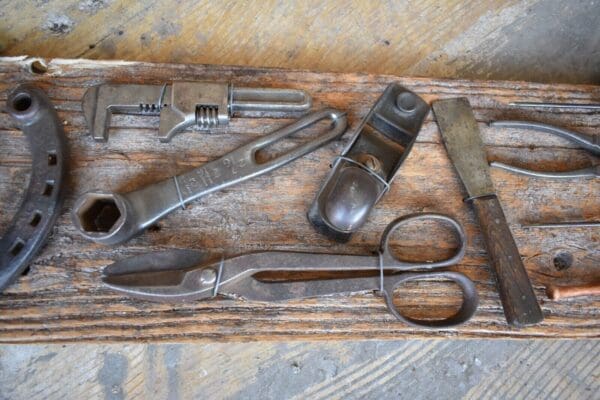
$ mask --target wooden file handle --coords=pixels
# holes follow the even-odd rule
[[[508,225],[497,196],[487,196],[473,199],[472,202],[478,218],[484,238],[490,262],[496,276],[498,289],[507,321],[510,325],[519,326],[530,325],[543,321],[543,316],[524,266]]]
[[[600,295],[600,281],[599,283],[587,284],[588,285],[566,286],[557,286],[551,285],[547,287],[546,292],[549,299],[554,300],[558,300],[572,297],[587,296]]]

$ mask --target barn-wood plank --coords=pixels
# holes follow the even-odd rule
[[[306,220],[306,212],[332,161],[388,82],[397,81],[429,100],[466,95],[474,108],[490,160],[504,160],[541,169],[564,170],[591,164],[594,157],[562,140],[544,134],[486,127],[487,120],[503,118],[537,120],[592,134],[599,134],[600,114],[583,109],[542,112],[509,108],[508,101],[538,101],[591,102],[600,100],[600,87],[586,85],[551,85],[520,82],[447,80],[344,73],[321,73],[260,68],[55,59],[44,61],[49,69],[41,74],[30,72],[31,58],[0,58],[0,101],[5,102],[8,91],[21,82],[32,82],[46,91],[56,106],[68,137],[70,150],[69,194],[62,214],[49,241],[26,274],[0,296],[0,342],[176,340],[261,340],[428,337],[554,337],[600,337],[600,300],[589,297],[553,303],[545,298],[544,287],[548,284],[578,284],[597,279],[600,274],[599,230],[591,227],[547,230],[521,228],[522,222],[598,219],[600,215],[600,180],[578,179],[567,181],[531,179],[492,169],[492,177],[545,317],[543,324],[522,329],[507,326],[486,258],[480,233],[470,208],[461,201],[465,194],[444,149],[433,116],[429,115],[413,149],[394,182],[365,225],[347,245],[336,244],[317,234]],[[362,254],[376,250],[382,229],[397,216],[420,211],[443,212],[454,216],[464,225],[468,238],[467,256],[455,269],[468,274],[477,284],[482,303],[474,319],[461,327],[434,331],[412,328],[395,321],[387,312],[382,299],[370,293],[275,303],[263,303],[221,298],[185,304],[169,305],[131,299],[114,293],[101,285],[100,277],[103,266],[127,256],[164,248],[192,248],[230,255],[265,249],[293,250]],[[104,82],[158,83],[171,80],[230,80],[238,85],[301,88],[312,93],[315,108],[332,106],[348,112],[350,128],[343,139],[274,172],[204,198],[162,220],[156,229],[113,249],[82,240],[70,223],[69,213],[75,197],[95,187],[125,192],[202,164],[289,122],[283,119],[234,118],[229,125],[209,134],[187,131],[165,145],[156,140],[157,117],[116,117],[108,143],[94,143],[86,130],[80,100],[87,87]],[[3,109],[0,120],[0,227],[8,225],[26,185],[30,166],[26,141]],[[456,243],[450,235],[426,227],[411,229],[395,242],[398,250],[410,255],[447,254]],[[400,304],[418,316],[428,309],[441,314],[457,302],[454,291],[445,289],[435,293],[433,283],[406,287]],[[554,255],[565,250],[574,255],[573,267],[560,271],[553,266]]]

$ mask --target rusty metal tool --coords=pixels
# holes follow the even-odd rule
[[[366,221],[372,209],[387,191],[396,173],[410,152],[425,118],[429,112],[429,105],[418,95],[396,83],[391,83],[387,88],[358,127],[345,150],[336,158],[331,171],[318,192],[308,213],[308,218],[318,231],[340,242],[348,241],[352,233],[359,229]]]
[[[66,190],[65,186],[67,170],[67,147],[62,124],[51,101],[43,91],[33,86],[27,84],[16,87],[8,96],[6,110],[18,123],[29,144],[32,157],[32,169],[28,187],[19,209],[0,240],[0,292],[22,274],[49,237],[61,210]]]
[[[217,159],[185,173],[125,194],[121,194],[102,190],[95,190],[85,193],[76,200],[72,210],[72,219],[76,228],[86,238],[101,244],[112,245],[123,243],[140,233],[160,219],[178,208],[184,208],[187,203],[206,195],[279,168],[317,149],[342,135],[346,131],[347,121],[345,114],[333,109],[327,109],[304,116],[295,122],[265,136],[259,138]],[[265,161],[258,161],[257,153],[297,133],[316,126],[321,134]],[[319,122],[330,121],[328,126],[318,127]]]
[[[89,88],[85,93],[82,104],[88,127],[95,141],[107,141],[112,114],[153,115],[160,115],[158,138],[162,142],[169,142],[173,136],[186,128],[194,125],[203,130],[227,124],[234,113],[243,112],[256,112],[263,116],[267,116],[303,112],[309,111],[312,103],[311,98],[304,90],[290,89],[234,87],[231,83],[211,82],[193,82],[179,81],[161,85],[133,84],[103,84]]]
[[[524,223],[520,224],[520,228],[529,228],[552,229],[557,228],[555,229],[572,228],[586,228],[600,227],[600,221],[567,221],[563,222],[556,222],[534,223]]]
[[[582,285],[575,285],[567,286],[551,285],[546,288],[546,293],[549,299],[554,300],[558,300],[575,297],[592,296],[596,296],[600,295],[600,282],[595,282],[597,283]]]
[[[520,102],[510,102],[509,105],[514,107],[525,108],[538,108],[545,109],[543,108],[556,109],[579,109],[600,110],[600,103],[563,103],[541,102]]]
[[[525,129],[548,133],[560,137],[576,144],[585,150],[596,156],[600,156],[600,136],[574,132],[566,129],[543,123],[527,121],[501,120],[489,122],[490,127],[501,128],[506,128]],[[532,177],[555,179],[562,179],[586,177],[600,177],[600,164],[595,166],[577,170],[560,172],[555,172],[535,171],[510,165],[500,162],[491,162],[491,166],[519,174]]]
[[[212,260],[209,254],[193,250],[172,250],[141,255],[119,261],[104,268],[103,282],[114,290],[136,298],[164,302],[192,301],[214,297],[219,294],[257,301],[278,301],[316,297],[337,294],[377,291],[384,297],[389,311],[399,320],[414,326],[432,328],[448,327],[464,323],[475,313],[478,303],[478,296],[474,283],[463,274],[451,271],[430,271],[454,265],[463,258],[466,246],[464,230],[456,220],[441,214],[414,214],[402,217],[389,224],[382,236],[379,255],[369,256],[306,253],[298,252],[272,251],[245,254],[226,259]],[[455,254],[445,260],[430,262],[409,262],[398,259],[390,249],[390,237],[398,228],[419,220],[430,220],[437,223],[449,225],[459,238],[459,246]],[[418,319],[405,316],[393,303],[393,290],[406,282],[424,280],[449,281],[456,283],[461,289],[463,298],[461,308],[453,315],[443,319]],[[355,278],[321,279],[298,281],[264,281],[255,276],[260,273],[271,272],[320,272],[378,271],[379,275]],[[384,271],[398,273],[384,276]]]
[[[540,323],[543,319],[543,315],[528,277],[517,247],[510,231],[490,177],[488,164],[477,124],[468,100],[464,98],[454,98],[433,102],[433,109],[446,149],[468,193],[468,197],[465,201],[473,205],[479,221],[492,267],[495,272],[499,292],[507,322],[512,325],[519,326]]]

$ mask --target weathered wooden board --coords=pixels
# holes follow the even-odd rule
[[[452,78],[525,80],[538,82],[599,83],[596,29],[600,22],[596,4],[591,0],[566,3],[543,0],[491,0],[351,1],[344,0],[280,2],[275,0],[215,1],[182,0],[161,2],[144,0],[24,0],[20,1],[0,0],[0,54],[7,56],[33,55],[49,58],[78,58],[179,63],[202,63],[302,69],[335,72],[351,72]]]
[[[592,297],[555,303],[545,300],[544,285],[586,283],[600,275],[599,231],[590,227],[551,230],[521,229],[520,222],[595,219],[600,215],[599,180],[554,181],[525,178],[495,170],[491,173],[511,228],[545,314],[543,324],[518,330],[507,326],[488,266],[481,236],[471,211],[462,201],[464,192],[445,152],[432,115],[428,117],[417,142],[393,184],[361,231],[346,245],[335,244],[314,231],[304,215],[332,160],[339,153],[350,136],[268,175],[253,180],[202,199],[161,221],[157,228],[120,247],[109,248],[83,240],[71,225],[69,214],[73,199],[93,187],[127,191],[194,167],[289,122],[281,119],[234,118],[229,126],[208,134],[188,131],[167,144],[157,142],[158,117],[117,117],[108,143],[93,143],[87,132],[79,101],[88,86],[104,82],[157,83],[170,80],[230,80],[239,85],[303,88],[312,94],[315,108],[331,106],[348,111],[351,132],[390,80],[398,81],[428,99],[468,95],[479,122],[490,160],[505,160],[542,169],[571,169],[592,163],[594,157],[557,138],[543,134],[487,128],[485,121],[496,118],[518,118],[538,120],[597,135],[600,114],[587,111],[537,112],[509,108],[508,101],[529,100],[588,102],[600,100],[599,86],[549,85],[515,82],[454,81],[359,74],[341,74],[234,67],[51,59],[45,73],[31,73],[29,58],[0,58],[0,101],[4,101],[9,90],[20,82],[34,82],[49,94],[63,120],[71,151],[70,189],[64,211],[49,242],[26,274],[0,297],[0,342],[163,340],[229,340],[436,337],[600,337],[600,302]],[[475,279],[482,302],[474,320],[456,329],[421,330],[403,325],[388,314],[382,300],[371,293],[268,304],[222,298],[186,304],[168,305],[130,299],[105,289],[99,281],[103,266],[130,255],[163,248],[196,248],[231,255],[262,249],[277,249],[364,254],[376,249],[382,229],[395,217],[420,210],[451,214],[464,224],[468,237],[468,253],[457,269]],[[6,113],[0,114],[0,224],[5,227],[16,210],[28,176],[29,164],[26,142]],[[449,235],[431,229],[412,229],[396,246],[407,253],[446,254],[455,243]],[[434,292],[429,284],[403,290],[402,307],[414,306],[412,312],[419,315],[432,306],[442,313],[458,301],[449,290]],[[553,265],[554,254],[565,250],[574,255],[573,267],[559,272]]]

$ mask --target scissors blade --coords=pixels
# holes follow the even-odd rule
[[[149,253],[132,257],[115,262],[104,269],[102,280],[104,284],[116,291],[133,297],[156,301],[172,301],[207,298],[213,296],[212,290],[215,280],[204,284],[200,279],[196,279],[199,271],[208,266],[209,254],[204,252],[192,250],[177,250],[164,251]]]
[[[372,256],[322,254],[278,251],[250,253],[233,257],[223,261],[222,268],[219,262],[211,261],[208,254],[196,251],[180,250],[171,250],[146,254],[119,261],[105,268],[103,282],[112,289],[136,298],[165,302],[189,301],[209,298],[215,295],[215,286],[219,280],[218,293],[230,296],[242,297],[251,300],[267,300],[312,297],[320,293],[330,293],[341,283],[325,282],[313,286],[296,283],[266,283],[255,279],[253,275],[260,272],[306,272],[315,271],[332,272],[339,271],[344,272],[366,270],[377,270],[377,258]],[[345,284],[344,292],[352,285]],[[285,294],[288,289],[291,294]],[[349,291],[356,291],[354,287]]]

